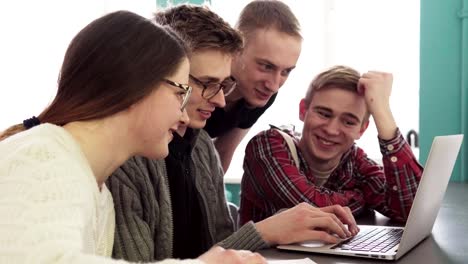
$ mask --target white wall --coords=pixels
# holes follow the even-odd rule
[[[3,130],[11,125],[20,123],[25,119],[39,114],[50,102],[54,97],[57,87],[56,83],[64,54],[69,43],[78,31],[94,19],[106,13],[121,9],[126,9],[147,17],[156,10],[156,2],[152,0],[82,0],[78,1],[48,0],[39,1],[31,0],[23,1],[5,1],[0,4],[0,31],[2,35],[0,45],[0,130]]]

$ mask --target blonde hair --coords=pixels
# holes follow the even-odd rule
[[[358,94],[358,86],[359,80],[361,76],[358,71],[350,67],[341,65],[337,65],[330,68],[322,72],[315,77],[310,84],[304,98],[305,103],[307,108],[308,108],[312,100],[314,93],[318,90],[325,89],[333,86],[333,87],[349,91]],[[370,113],[366,111],[363,122],[369,120]]]

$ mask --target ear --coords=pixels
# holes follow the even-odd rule
[[[361,139],[360,138],[367,129],[369,125],[369,120],[368,120],[364,122],[361,126],[358,137],[357,139]]]
[[[301,99],[299,106],[299,119],[304,122],[306,113],[307,111],[307,107],[305,101],[305,99]]]

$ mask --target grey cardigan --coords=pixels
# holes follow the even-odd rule
[[[168,184],[167,172],[164,160],[151,160],[141,157],[133,157],[112,174],[106,183],[113,196],[116,218],[116,228],[113,252],[113,257],[125,259],[131,261],[153,261],[172,257],[173,233],[172,209],[170,195],[178,195],[171,194]],[[216,151],[210,137],[205,131],[201,130],[198,135],[191,156],[195,166],[192,172],[196,179],[195,185],[202,198],[203,204],[202,209],[207,218],[209,237],[213,245],[217,243],[224,248],[245,249],[254,251],[268,246],[256,230],[253,222],[249,222],[235,232],[232,218],[227,207],[224,190],[223,173]]]

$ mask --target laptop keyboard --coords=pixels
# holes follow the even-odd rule
[[[348,240],[342,242],[331,248],[333,249],[350,250],[357,251],[376,252],[385,253],[399,243],[404,229],[377,228],[362,231],[356,236]]]

